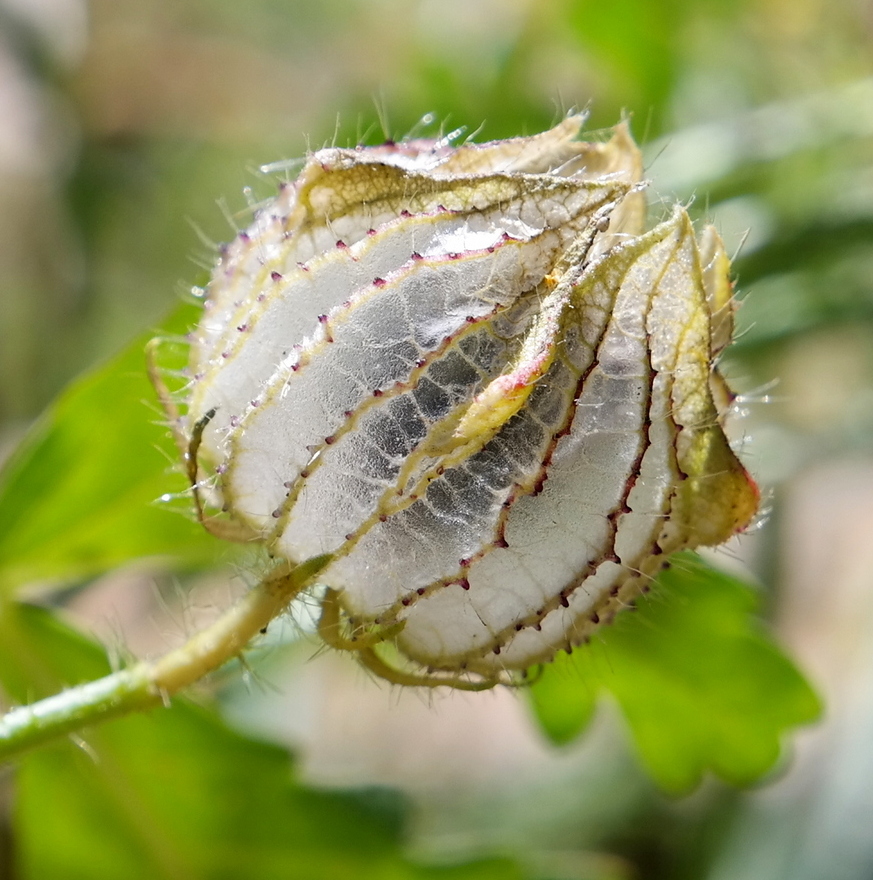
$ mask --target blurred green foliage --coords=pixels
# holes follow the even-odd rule
[[[17,832],[19,875],[23,878],[131,878],[290,878],[334,880],[373,878],[397,880],[506,880],[522,876],[509,860],[482,861],[461,866],[431,867],[417,865],[401,855],[403,805],[390,790],[320,793],[296,783],[290,756],[281,748],[241,736],[225,727],[213,713],[180,701],[157,716],[130,717],[88,734],[87,748],[68,742],[25,757],[19,769],[14,825]],[[99,677],[110,671],[101,650],[42,610],[23,606],[5,611],[1,624],[4,646],[25,645],[30,662],[39,664],[39,688],[44,696],[63,685]],[[33,696],[34,675],[24,684],[13,679],[18,662],[4,653],[0,674],[6,691],[20,701]]]
[[[145,346],[150,336],[138,339],[110,363],[77,379],[36,423],[0,475],[0,591],[11,592],[18,586],[43,582],[63,584],[80,581],[139,557],[168,556],[176,566],[188,567],[213,563],[220,552],[218,544],[193,518],[183,519],[177,513],[190,507],[185,479],[166,449],[165,414],[159,410],[145,371]],[[166,332],[185,329],[196,311],[190,307],[180,310]],[[184,507],[166,510],[175,493]],[[106,420],[104,429],[94,429]]]

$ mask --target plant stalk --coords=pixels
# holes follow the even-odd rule
[[[77,686],[29,705],[13,709],[0,719],[0,761],[9,760],[34,747],[100,722],[167,703],[171,696],[240,654],[253,638],[287,607],[290,601],[304,589],[330,560],[330,556],[319,556],[268,578],[250,590],[231,608],[211,625],[193,636],[188,642],[154,662],[143,662],[100,679]]]

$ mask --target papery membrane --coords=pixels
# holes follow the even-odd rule
[[[405,655],[431,670],[468,670],[490,677],[539,662],[581,641],[644,588],[671,551],[722,542],[747,524],[757,507],[757,490],[725,439],[720,423],[729,396],[712,363],[731,337],[733,305],[728,262],[719,238],[708,228],[699,244],[684,209],[644,235],[639,154],[623,124],[606,145],[578,142],[579,116],[540,135],[480,145],[419,142],[313,153],[300,174],[224,253],[208,288],[206,313],[193,336],[188,428],[202,424],[201,458],[218,473],[214,500],[277,556],[295,563],[325,552],[335,556],[320,578],[337,593],[351,631],[386,626]]]

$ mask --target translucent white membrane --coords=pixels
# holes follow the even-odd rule
[[[670,551],[723,540],[747,523],[758,501],[753,484],[725,441],[711,388],[724,389],[711,362],[731,338],[732,304],[728,262],[717,234],[707,229],[699,246],[684,210],[643,236],[640,156],[623,124],[606,145],[576,142],[582,118],[574,116],[542,135],[480,145],[417,141],[356,150],[325,150],[311,155],[299,175],[224,253],[208,288],[205,316],[193,335],[188,431],[209,413],[200,451],[203,465],[219,472],[214,501],[261,539],[274,555],[296,562],[327,551],[335,556],[320,578],[337,592],[351,628],[403,624],[396,641],[405,655],[427,668],[471,671],[490,678],[540,662],[583,640],[644,588]]]
[[[348,309],[335,312],[305,348],[271,378],[257,407],[252,407],[231,440],[225,496],[233,499],[234,509],[253,524],[263,526],[284,501],[285,483],[296,479],[318,450],[365,407],[373,405],[373,398],[409,381],[419,362],[428,360],[472,321],[484,319],[540,282],[549,267],[555,236],[547,233],[543,238],[553,240],[548,248],[542,238],[525,244],[509,239],[494,250],[413,262],[403,274],[360,292]],[[303,556],[324,552],[327,548],[312,546],[303,549]]]
[[[674,258],[678,231],[674,223],[649,235],[663,237],[659,243],[614,250],[591,276],[603,275],[608,284],[590,292],[595,300],[615,295],[608,322],[590,365],[580,375],[570,433],[558,441],[541,494],[520,498],[510,510],[505,529],[506,547],[497,547],[470,568],[468,591],[451,586],[413,605],[401,638],[406,649],[421,661],[436,666],[466,663],[476,666],[528,665],[573,640],[572,619],[602,605],[618,579],[624,578],[654,552],[675,471],[667,465],[674,455],[675,431],[666,430],[672,405],[665,382],[655,383],[645,319],[662,289],[651,282]],[[464,622],[448,627],[441,625],[448,616]],[[578,294],[584,304],[587,286],[583,281]],[[561,603],[573,595],[573,607]]]
[[[329,251],[300,264],[282,250],[270,260],[259,256],[253,277],[244,277],[238,266],[236,284],[259,293],[240,300],[240,304],[213,325],[213,309],[201,326],[209,329],[209,335],[198,335],[197,371],[189,405],[189,419],[192,424],[213,407],[217,412],[204,434],[204,451],[220,461],[226,430],[261,394],[266,383],[297,348],[319,333],[319,317],[344,308],[353,295],[375,282],[424,271],[417,258],[428,261],[456,254],[483,253],[502,244],[509,237],[541,247],[539,278],[532,277],[527,286],[537,284],[555,259],[596,209],[622,195],[617,186],[575,186],[557,189],[535,209],[528,199],[511,201],[499,208],[473,214],[441,212],[394,220],[351,246],[332,240]],[[478,273],[477,283],[483,288],[482,297],[510,300],[524,291],[507,291],[496,264],[492,270]],[[278,250],[253,237],[249,245],[258,255]],[[477,296],[475,288],[460,291],[471,298]],[[555,229],[554,236],[542,236],[543,231]],[[220,333],[212,330],[223,321]]]

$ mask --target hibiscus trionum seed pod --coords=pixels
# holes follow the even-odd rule
[[[644,589],[673,550],[723,542],[747,525],[757,508],[756,487],[728,444],[720,424],[729,396],[713,362],[732,334],[733,305],[728,261],[716,232],[707,228],[699,241],[683,208],[645,233],[640,154],[623,123],[604,144],[577,141],[583,118],[574,115],[544,134],[478,145],[416,140],[354,149],[324,149],[309,155],[298,177],[258,210],[251,225],[223,250],[205,294],[204,315],[191,336],[191,383],[181,430],[197,440],[199,494],[275,557],[295,563],[323,553],[333,557],[319,576],[326,613],[344,631],[344,644],[372,647],[375,634],[386,634],[422,672],[475,673],[488,683],[581,642]]]

